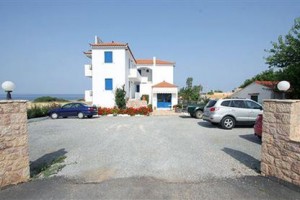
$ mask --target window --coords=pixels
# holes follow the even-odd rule
[[[136,92],[139,93],[140,91],[140,85],[136,85]]]
[[[113,80],[111,78],[107,78],[106,80],[105,78],[105,90],[112,90],[113,86]]]
[[[113,55],[112,51],[105,51],[104,53],[105,61],[103,62],[108,63],[112,63],[113,61]]]
[[[230,101],[223,101],[221,104],[222,106],[229,107]]]
[[[258,104],[251,101],[246,101],[247,108],[254,109],[262,109],[262,107]]]
[[[243,100],[235,100],[231,102],[231,107],[244,108],[245,108],[245,104]]]

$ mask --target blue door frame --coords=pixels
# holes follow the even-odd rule
[[[157,108],[170,108],[171,106],[171,104],[172,94],[164,93],[166,94],[157,94]]]

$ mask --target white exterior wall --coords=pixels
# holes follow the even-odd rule
[[[140,87],[140,96],[144,95],[145,94],[149,95],[149,102],[153,101],[152,100],[152,83],[142,84],[141,82]]]
[[[93,104],[104,107],[111,107],[115,106],[115,101],[114,95],[116,88],[121,87],[125,84],[128,89],[128,84],[126,84],[126,72],[128,75],[128,70],[124,68],[126,68],[126,57],[126,53],[125,49],[93,49],[92,51],[93,81],[92,79],[93,97]],[[113,51],[113,63],[104,63],[104,51]],[[113,78],[113,90],[105,90],[105,78]]]
[[[153,67],[153,85],[157,84],[161,82],[165,81],[169,83],[173,84],[173,75],[174,67],[172,65],[160,66],[158,65]]]
[[[273,95],[273,91],[269,88],[265,86],[258,84],[254,82],[243,89],[235,93],[230,97],[235,98],[245,98],[250,99],[252,94],[258,93],[258,103],[262,104],[264,99],[270,99],[274,98]]]

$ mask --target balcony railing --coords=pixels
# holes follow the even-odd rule
[[[90,64],[86,64],[85,67],[85,76],[90,77],[92,77],[92,65]]]

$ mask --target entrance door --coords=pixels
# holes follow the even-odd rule
[[[157,108],[171,108],[171,99],[172,95],[170,94],[157,94]]]

